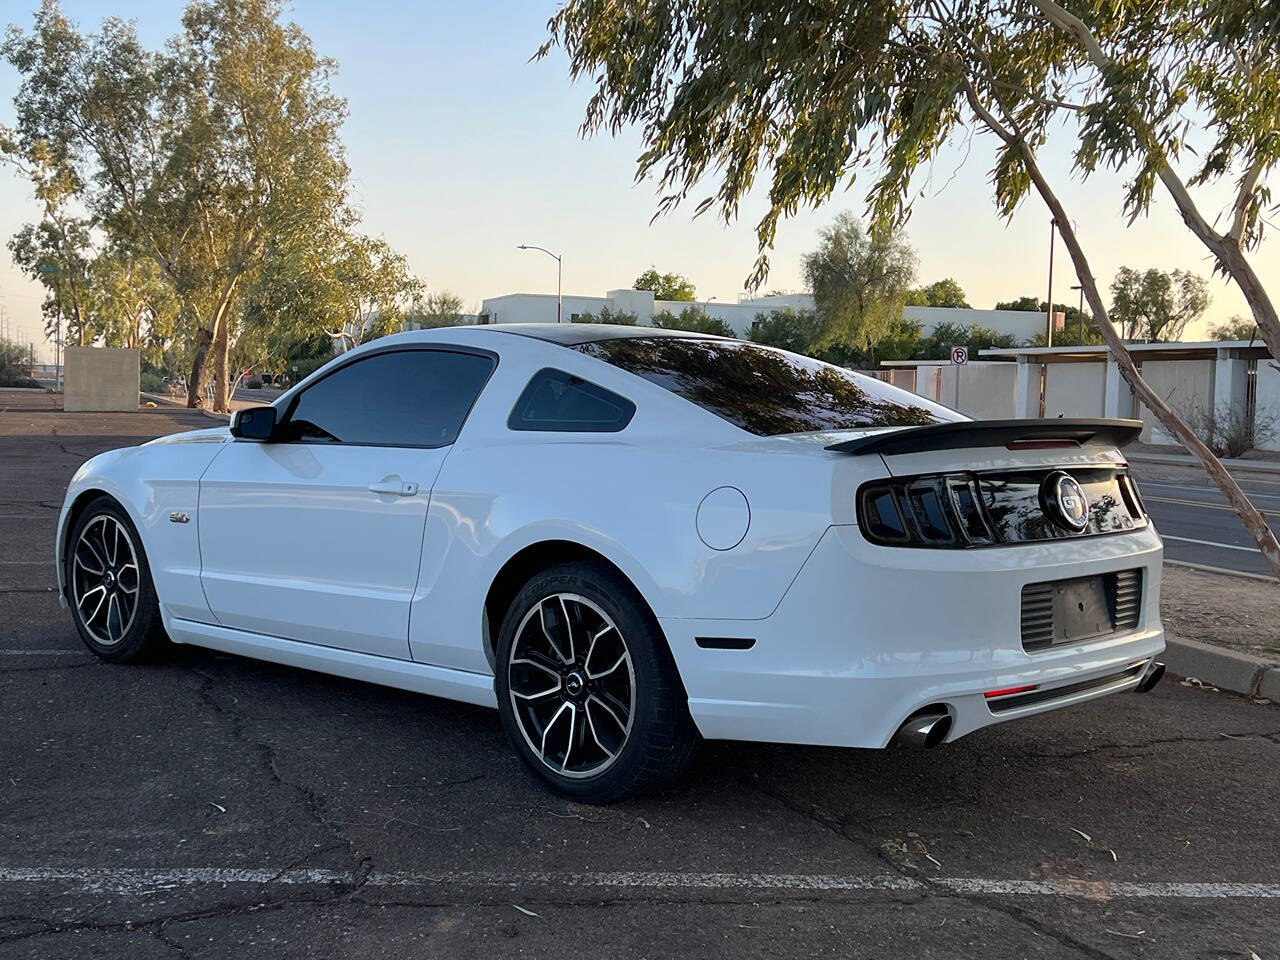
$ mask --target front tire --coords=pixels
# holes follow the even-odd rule
[[[678,775],[690,759],[697,739],[679,678],[659,627],[630,584],[600,564],[577,562],[554,566],[534,576],[516,596],[504,617],[496,649],[495,689],[504,730],[526,766],[556,792],[586,803],[608,803],[664,784]]]
[[[158,602],[141,539],[126,512],[114,499],[104,496],[92,502],[80,516],[67,539],[65,560],[66,592],[76,626],[83,642],[95,655],[110,662],[129,663],[155,656],[168,642],[162,626]]]

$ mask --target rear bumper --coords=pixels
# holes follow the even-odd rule
[[[692,716],[705,737],[856,747],[883,747],[906,717],[926,706],[945,705],[953,720],[949,741],[990,724],[1070,705],[1136,687],[1146,664],[1165,648],[1158,612],[1162,546],[1153,528],[1116,536],[963,551],[876,547],[864,541],[855,527],[829,527],[773,614],[763,620],[661,620],[688,693]],[[1143,569],[1142,609],[1135,630],[1027,654],[1020,638],[1020,593],[1025,584],[1136,568]],[[1044,692],[1062,686],[1062,694],[1012,709],[993,709],[984,692],[1033,684]],[[708,649],[698,646],[698,637],[729,637],[756,641],[749,649]]]

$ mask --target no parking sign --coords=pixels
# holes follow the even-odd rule
[[[951,364],[962,365],[968,363],[969,351],[967,346],[954,346],[951,350]]]

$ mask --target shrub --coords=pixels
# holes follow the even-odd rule
[[[1178,415],[1198,438],[1218,457],[1236,458],[1261,444],[1268,443],[1277,436],[1277,418],[1269,412],[1257,411],[1251,421],[1239,407],[1224,404],[1215,411],[1196,405],[1185,405],[1176,411]]]
[[[813,310],[782,308],[756,314],[752,324],[749,337],[753,342],[776,347],[802,354],[809,352],[823,332],[823,325]]]
[[[140,391],[150,393],[162,393],[167,392],[169,388],[162,375],[151,371],[142,371],[140,375]]]
[[[678,316],[665,309],[654,314],[652,325],[657,328],[679,330],[729,337],[737,337],[736,333],[728,323],[721,319],[710,315],[703,308],[694,306],[683,309]]]
[[[598,314],[593,314],[589,312],[579,314],[572,322],[581,323],[594,323],[633,326],[638,324],[638,316],[632,311],[613,311],[607,306],[603,306]]]

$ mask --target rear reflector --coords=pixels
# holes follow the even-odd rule
[[[1037,450],[1046,449],[1079,448],[1080,444],[1074,440],[1056,440],[1048,439],[1044,440],[1028,439],[1026,440],[1013,440],[1006,444],[1006,449],[1013,450]]]
[[[999,689],[985,692],[983,697],[990,699],[1036,690],[1039,686],[1033,683],[1029,685],[1025,685]]]

